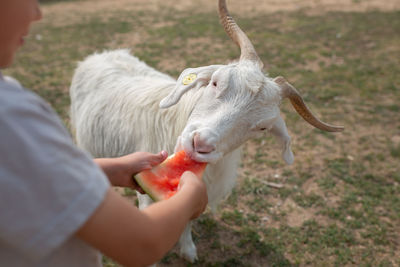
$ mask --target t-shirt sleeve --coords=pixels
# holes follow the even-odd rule
[[[75,147],[67,131],[53,111],[42,101],[38,98],[28,94],[21,97],[21,92],[13,92],[8,100],[1,102],[0,109],[0,242],[5,243],[34,261],[43,258],[73,235],[79,228],[93,213],[103,200],[106,192],[110,185],[105,175],[101,170],[86,153]]]

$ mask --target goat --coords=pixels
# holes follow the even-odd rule
[[[290,138],[284,121],[280,115],[279,105],[284,98],[289,98],[296,111],[309,123],[315,127],[325,131],[335,132],[342,131],[343,127],[326,124],[315,117],[306,106],[297,90],[282,77],[272,79],[262,72],[263,64],[249,39],[228,13],[225,0],[219,0],[219,16],[225,31],[241,50],[241,55],[238,61],[225,65],[214,65],[185,69],[177,80],[150,67],[130,54],[129,50],[108,51],[90,56],[80,63],[74,75],[70,89],[71,105],[71,123],[76,133],[77,144],[95,157],[116,157],[136,151],[147,151],[155,153],[163,149],[170,153],[183,149],[195,160],[209,163],[203,178],[207,185],[210,208],[215,211],[217,204],[230,193],[235,184],[237,167],[240,160],[241,147],[246,141],[268,131],[282,143],[282,152],[284,160],[290,165],[294,159],[290,146]],[[189,223],[179,241],[181,255],[192,262],[197,258],[197,252],[191,236],[191,228]],[[138,193],[139,207],[143,208],[151,204],[150,197]]]

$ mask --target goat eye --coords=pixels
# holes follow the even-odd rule
[[[217,87],[217,82],[215,81],[211,84],[215,87]]]
[[[269,129],[268,127],[259,127],[258,130],[261,131],[265,131]]]

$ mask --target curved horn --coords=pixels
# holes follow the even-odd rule
[[[248,38],[246,34],[242,31],[235,21],[228,12],[225,0],[219,0],[219,13],[220,21],[223,26],[225,31],[228,35],[241,49],[241,53],[240,60],[248,60],[252,61],[256,63],[260,66],[260,70],[263,66],[263,64],[258,56],[251,42]]]
[[[344,130],[344,126],[336,126],[330,125],[321,121],[313,115],[304,102],[298,91],[282,77],[278,77],[273,80],[275,81],[282,90],[282,96],[290,99],[291,103],[300,116],[306,121],[313,126],[321,130],[331,132],[340,132]]]

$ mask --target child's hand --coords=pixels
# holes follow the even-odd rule
[[[137,152],[124,156],[120,158],[122,164],[127,168],[126,170],[131,176],[136,174],[144,170],[146,170],[150,169],[164,161],[168,156],[168,154],[166,151],[162,151],[157,154],[154,154],[146,152]]]
[[[193,205],[193,214],[191,219],[195,219],[203,213],[206,207],[208,202],[208,198],[206,186],[203,180],[195,175],[193,172],[185,171],[181,177],[179,188],[179,192],[187,192],[190,196],[190,200]]]
[[[154,154],[146,152],[137,152],[124,156],[117,158],[109,158],[95,159],[95,160],[107,175],[110,181],[113,186],[128,187],[143,193],[142,189],[138,185],[133,177],[136,174],[144,170],[150,169],[164,161],[168,157],[168,153],[166,151],[162,151],[157,154]]]
[[[164,161],[168,157],[168,153],[165,151],[161,151],[160,153],[156,154],[145,152],[138,152],[127,155],[120,158],[121,162],[125,165],[127,169],[126,177],[121,181],[123,183],[118,186],[129,187],[138,191],[143,194],[146,193],[142,189],[137,183],[133,176],[141,171],[150,169]]]
[[[143,191],[137,183],[133,176],[142,171],[150,169],[164,161],[168,157],[168,153],[166,151],[162,151],[157,154],[154,154],[146,152],[136,152],[119,158],[122,164],[122,169],[125,169],[125,174],[119,185],[125,187],[129,187],[138,191],[144,193]]]

